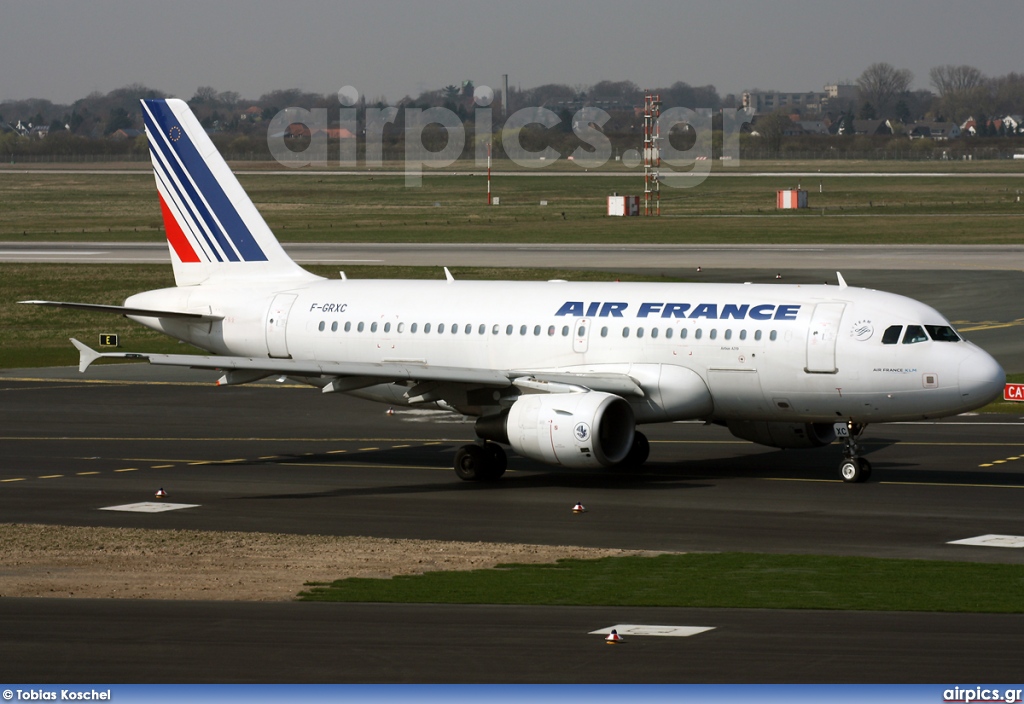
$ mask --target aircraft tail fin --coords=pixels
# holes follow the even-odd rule
[[[177,286],[199,285],[207,281],[241,278],[309,280],[319,278],[302,269],[287,255],[187,104],[179,99],[142,100],[145,123],[163,218]]]

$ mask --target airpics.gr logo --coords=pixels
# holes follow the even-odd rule
[[[588,424],[584,422],[579,422],[574,428],[574,437],[580,442],[586,442],[590,436],[590,428]]]
[[[851,338],[858,341],[866,341],[872,337],[874,330],[871,320],[862,320],[856,322],[852,327],[850,334]]]

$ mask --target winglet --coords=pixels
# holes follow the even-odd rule
[[[842,272],[837,271],[837,277],[839,285],[839,286],[844,288],[847,287],[847,284],[841,273]]]
[[[80,359],[79,370],[83,374],[92,363],[103,356],[101,353],[97,352],[75,338],[70,338],[71,343],[80,351]]]

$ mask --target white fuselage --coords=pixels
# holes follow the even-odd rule
[[[863,423],[946,416],[974,408],[990,399],[1002,385],[1002,369],[987,353],[965,340],[901,337],[883,342],[883,334],[897,326],[953,332],[947,320],[929,306],[899,295],[845,286],[797,285],[343,280],[320,280],[297,287],[208,285],[151,291],[131,297],[125,305],[190,311],[224,316],[222,321],[199,324],[139,317],[133,319],[207,350],[225,355],[485,369],[625,374],[637,380],[648,396],[637,412],[637,422],[694,418],[830,423],[852,417]],[[362,390],[360,394],[389,402],[403,402],[402,388],[389,384]]]

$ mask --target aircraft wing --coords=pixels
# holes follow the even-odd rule
[[[118,314],[123,315],[132,315],[145,317],[186,319],[196,322],[212,322],[222,320],[224,316],[220,316],[180,311],[167,311],[108,305],[70,302],[27,300],[18,303],[26,304],[66,308]]]
[[[517,370],[499,370],[436,366],[405,362],[366,363],[207,355],[193,355],[121,352],[97,352],[73,337],[71,341],[80,353],[79,371],[84,372],[97,359],[145,359],[154,365],[216,370],[227,372],[217,383],[224,385],[246,383],[272,375],[335,377],[337,381],[330,391],[346,391],[381,383],[400,381],[443,382],[473,386],[503,388],[511,386],[549,393],[595,390],[621,395],[645,396],[637,381],[624,374],[540,372]]]

